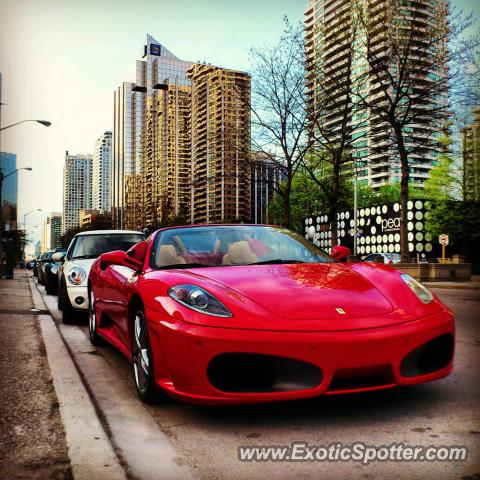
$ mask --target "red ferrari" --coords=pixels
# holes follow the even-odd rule
[[[222,404],[265,402],[380,389],[426,382],[446,376],[453,370],[454,321],[451,311],[423,285],[408,275],[391,267],[374,263],[339,263],[299,235],[280,227],[257,225],[205,225],[167,228],[157,231],[147,240],[133,246],[128,252],[118,251],[103,254],[92,267],[88,281],[90,339],[95,346],[106,340],[131,359],[133,376],[139,396],[144,401],[153,401],[161,391],[189,403]]]

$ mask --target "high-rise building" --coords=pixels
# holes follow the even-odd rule
[[[114,227],[140,229],[146,226],[156,226],[178,217],[194,222],[245,219],[250,217],[250,178],[247,163],[250,144],[250,79],[247,74],[203,64],[196,64],[180,60],[148,34],[142,60],[137,60],[136,83],[123,83],[115,93],[114,102],[112,214]]]
[[[480,201],[480,108],[476,108],[473,113],[474,119],[469,127],[462,129],[461,135],[462,139],[462,154],[464,161],[464,177],[465,181],[464,192],[464,200],[475,201]]]
[[[264,152],[251,152],[251,159],[251,222],[256,224],[269,223],[268,210],[269,204],[281,180],[280,175],[280,169],[274,160]]]
[[[44,252],[55,249],[61,247],[62,221],[62,214],[58,213],[52,212],[44,221],[42,225],[41,236],[40,248],[42,252]]]
[[[62,222],[63,232],[79,226],[79,214],[81,209],[92,209],[92,155],[70,155],[67,150],[65,157],[63,187],[63,213]]]
[[[188,75],[192,80],[192,156],[191,173],[192,179],[190,221],[194,223],[210,223],[243,220],[250,222],[250,78],[247,73],[224,69],[204,64],[196,64],[189,69]]]
[[[101,212],[110,212],[111,208],[111,152],[112,132],[108,131],[100,136],[96,141],[92,161],[92,208]]]
[[[16,155],[12,153],[0,152],[0,170],[5,178],[8,174],[8,177],[3,180],[0,202],[0,227],[5,231],[17,230],[17,211],[18,189],[18,174],[14,173],[17,167],[16,164]]]
[[[418,0],[414,2],[407,0],[362,0],[358,2],[351,0],[309,0],[305,16],[306,84],[310,111],[321,111],[324,128],[334,131],[342,122],[341,107],[347,100],[346,96],[336,94],[334,90],[338,84],[338,79],[343,79],[353,85],[353,95],[368,100],[351,102],[354,106],[349,113],[349,124],[352,128],[352,155],[359,163],[360,168],[358,172],[359,183],[369,184],[374,188],[388,183],[400,181],[401,171],[399,155],[391,141],[390,127],[380,116],[361,104],[382,100],[387,83],[382,82],[381,75],[368,76],[368,54],[388,61],[388,73],[394,78],[398,73],[398,66],[395,61],[392,46],[387,33],[391,27],[401,27],[405,39],[411,34],[415,41],[410,49],[412,57],[419,64],[424,60],[424,71],[411,76],[408,88],[413,92],[425,93],[428,83],[441,77],[445,72],[439,62],[433,63],[432,69],[428,68],[431,50],[423,47],[421,34],[436,22],[446,22],[447,0]],[[429,172],[436,162],[435,152],[425,139],[434,139],[437,125],[431,125],[426,120],[428,105],[423,101],[413,105],[411,114],[420,120],[405,127],[406,143],[409,150],[410,182],[421,187],[429,176]],[[369,43],[371,51],[367,53],[365,30],[355,22],[358,3],[363,7],[369,31]],[[331,99],[318,106],[319,91]],[[432,98],[430,103],[443,102],[442,98]]]
[[[114,227],[139,229],[160,222],[166,211],[179,211],[180,207],[173,205],[174,199],[182,196],[177,195],[170,199],[166,195],[167,184],[171,183],[172,170],[165,158],[172,162],[168,155],[175,151],[174,165],[178,164],[181,150],[181,135],[176,136],[177,130],[176,125],[184,125],[182,118],[182,95],[173,92],[183,92],[185,87],[189,87],[190,83],[185,74],[191,63],[182,61],[148,34],[147,43],[144,48],[143,58],[136,62],[136,83],[124,82],[114,94],[113,171],[113,186],[112,207]],[[164,204],[167,198],[171,203],[168,209]]]

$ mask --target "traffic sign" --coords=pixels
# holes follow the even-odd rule
[[[439,237],[439,243],[444,246],[447,246],[449,243],[449,236],[446,234],[440,234]]]

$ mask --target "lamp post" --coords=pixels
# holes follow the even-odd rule
[[[354,159],[354,225],[353,254],[356,258],[357,254],[358,230],[358,177],[357,164]]]
[[[26,217],[32,213],[42,211],[42,209],[38,208],[39,209],[34,209],[24,214],[24,218],[23,227],[25,232],[25,236],[23,248],[23,258],[25,258],[25,253],[27,238],[27,232],[26,221]]]
[[[0,131],[2,131],[20,124],[28,122],[35,122],[47,127],[51,126],[51,122],[45,120],[27,119],[28,120],[23,120],[4,127],[2,127],[1,126]]]
[[[0,279],[3,275],[3,266],[2,243],[2,231],[3,227],[2,223],[3,217],[2,192],[3,181],[4,179],[20,170],[27,170],[31,171],[33,169],[30,167],[25,167],[17,169],[14,171],[4,175],[1,169],[1,155],[2,151],[1,144],[1,132],[6,129],[11,128],[20,124],[28,122],[33,122],[38,123],[46,127],[51,127],[51,122],[47,120],[36,120],[30,119],[24,120],[2,127],[1,115],[2,111],[2,107],[4,104],[2,101],[2,74],[0,71]],[[13,279],[13,273],[11,277]]]
[[[39,212],[43,210],[40,208],[36,209],[34,209],[24,214],[24,223],[23,221],[24,230],[26,230],[26,217],[32,213],[37,211]]]

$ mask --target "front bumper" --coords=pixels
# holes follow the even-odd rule
[[[87,286],[79,286],[67,285],[66,287],[68,298],[69,296],[70,303],[74,309],[86,312],[88,309],[88,291]]]
[[[455,331],[453,315],[446,309],[433,315],[398,325],[388,327],[342,332],[283,332],[233,329],[198,326],[182,322],[153,310],[147,310],[154,361],[156,383],[169,394],[189,403],[206,404],[232,404],[266,402],[313,397],[323,394],[333,394],[382,389],[402,385],[412,385],[437,379],[447,375],[453,370],[453,346],[446,362],[438,369],[430,373],[411,376],[402,374],[402,361],[414,350],[438,337],[448,337],[453,341]],[[225,391],[214,387],[207,372],[213,360],[226,353],[259,354],[297,360],[318,367],[321,371],[321,382],[312,388],[273,391]],[[374,381],[374,372],[381,372]],[[366,381],[361,382],[355,381],[361,378]],[[405,362],[403,368],[405,374]]]

